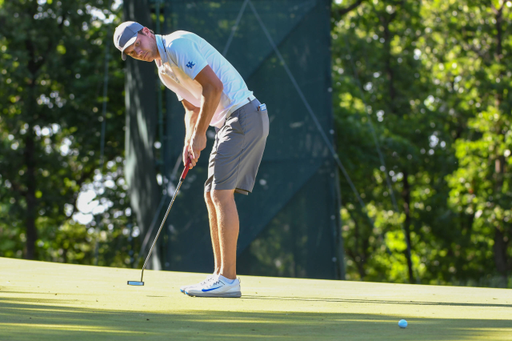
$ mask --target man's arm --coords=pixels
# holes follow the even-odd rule
[[[201,152],[206,146],[206,133],[210,122],[219,104],[223,88],[223,84],[211,68],[207,64],[197,75],[195,79],[202,87],[201,107],[190,138],[190,145],[189,154],[194,165],[197,161]]]
[[[189,158],[190,141],[199,115],[200,109],[184,99],[183,98],[182,103],[185,109],[185,115],[184,119],[185,127],[185,139],[184,143],[183,156],[182,154],[184,165],[186,162],[187,158]],[[191,168],[195,166],[196,162],[191,157]]]

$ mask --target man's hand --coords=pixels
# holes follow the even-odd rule
[[[189,156],[189,152],[190,145],[188,144],[186,144],[183,149],[182,156],[182,160],[184,165],[186,165],[187,161],[190,157]],[[191,162],[189,166],[189,169],[193,168],[192,159]]]
[[[192,167],[196,165],[200,156],[202,150],[206,148],[206,145],[207,139],[205,134],[200,134],[195,132],[192,137],[190,143],[188,150],[188,154],[191,160],[191,163]]]

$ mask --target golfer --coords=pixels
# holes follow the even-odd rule
[[[237,71],[218,51],[202,38],[193,33],[185,31],[176,31],[168,35],[160,35],[136,22],[128,21],[117,26],[113,37],[115,46],[119,49],[123,60],[128,56],[138,60],[157,63],[159,77],[164,85],[175,93],[185,109],[185,124],[186,134],[183,151],[183,162],[189,157],[192,169],[196,164],[207,143],[206,133],[209,126],[214,126],[216,132],[214,145],[210,154],[204,197],[208,211],[211,238],[214,256],[214,272],[201,283],[181,287],[181,291],[191,296],[241,297],[240,282],[236,275],[236,253],[239,230],[239,220],[234,196],[235,192],[247,195],[252,191],[264,150],[269,129],[269,120],[265,104],[261,104],[247,87],[244,80]]]

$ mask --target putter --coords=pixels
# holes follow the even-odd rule
[[[190,164],[190,160],[188,157],[181,175],[179,183],[176,189],[172,199],[168,207],[164,217],[159,228],[152,245],[146,258],[142,268],[141,275],[141,281],[127,281],[127,285],[138,286],[144,286],[143,277],[144,270],[151,255],[154,247],[165,222],[174,202],[180,188],[188,172]]]

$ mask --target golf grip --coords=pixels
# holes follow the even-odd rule
[[[183,180],[185,179],[190,168],[189,167],[191,162],[190,158],[186,158],[188,159],[186,160],[184,168],[182,172],[181,177],[180,179]]]

